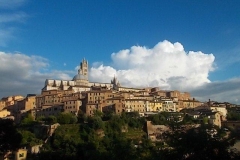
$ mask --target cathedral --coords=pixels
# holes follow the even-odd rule
[[[48,79],[45,81],[45,85],[42,91],[55,90],[73,90],[74,92],[89,91],[90,91],[92,87],[103,87],[109,90],[119,90],[120,84],[117,80],[118,79],[114,76],[113,80],[111,80],[111,83],[105,83],[93,82],[89,82],[88,77],[88,61],[84,59],[83,59],[78,70],[78,71],[77,75],[74,76],[72,80],[60,80]]]

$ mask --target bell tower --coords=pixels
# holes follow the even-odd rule
[[[80,67],[78,71],[78,74],[83,75],[86,79],[87,81],[88,79],[88,63],[85,59],[85,57],[80,64]]]

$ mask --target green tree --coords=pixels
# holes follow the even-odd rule
[[[203,117],[203,124],[208,124],[208,117]]]
[[[61,112],[63,113],[58,114],[57,118],[57,122],[61,124],[67,124],[76,123],[77,121],[77,117],[74,115],[70,113],[66,112]]]
[[[17,131],[16,126],[14,124],[13,120],[7,119],[0,119],[0,151],[2,152],[6,152],[6,151],[18,149],[20,147],[22,138],[21,134]]]
[[[196,160],[205,159],[231,159],[231,158],[233,154],[229,151],[229,147],[233,145],[235,140],[231,138],[227,139],[217,140],[219,139],[214,138],[206,132],[206,128],[205,127],[201,127],[199,128],[193,128],[186,131],[177,130],[177,131],[170,132],[167,134],[168,140],[167,142],[169,146],[169,148],[173,148],[164,153],[166,153],[167,160],[168,159],[192,159]]]
[[[49,115],[46,119],[45,117],[44,120],[47,124],[52,124],[57,123],[57,117],[56,117],[52,115],[50,117]]]
[[[93,129],[97,130],[98,129],[104,129],[104,123],[100,117],[94,116],[96,117],[92,117],[90,121],[91,124]]]
[[[235,112],[231,111],[229,112],[228,112],[227,116],[227,120],[231,120],[235,121],[240,120],[240,113]]]
[[[34,118],[31,114],[27,114],[27,116],[21,121],[21,125],[24,126],[29,126],[35,124]]]
[[[38,145],[43,143],[43,141],[37,138],[36,137],[32,132],[25,130],[19,130],[19,134],[20,133],[22,137],[21,146],[27,146],[27,145],[31,146]]]

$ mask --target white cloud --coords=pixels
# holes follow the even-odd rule
[[[40,93],[42,88],[44,87],[44,83],[46,79],[63,79],[69,80],[73,77],[68,76],[74,73],[73,71],[67,71],[49,70],[49,65],[48,60],[42,57],[38,56],[29,56],[24,54],[18,53],[10,53],[0,52],[0,98],[4,96],[20,94],[25,95],[29,93]]]
[[[101,82],[110,82],[114,75],[119,79],[122,86],[137,87],[156,86],[160,86],[161,89],[176,89],[182,91],[189,91],[192,96],[202,101],[205,101],[209,99],[219,101],[221,102],[226,101],[239,104],[240,87],[240,78],[234,78],[229,80],[218,82],[210,82],[207,75],[214,70],[214,56],[211,54],[205,54],[201,52],[188,52],[184,51],[183,46],[179,43],[175,43],[173,44],[167,41],[162,41],[152,48],[149,48],[137,46],[132,47],[128,50],[124,50],[112,54],[112,66],[106,66],[99,63],[94,63],[93,67],[90,70],[89,77],[90,81]],[[72,71],[66,71],[52,70],[47,59],[39,56],[30,56],[20,53],[10,53],[0,52],[0,98],[4,96],[20,94],[25,95],[29,93],[40,93],[46,79],[54,79],[71,80],[79,66]]]
[[[215,82],[211,82],[208,77],[210,72],[214,71],[217,66],[214,62],[215,58],[213,54],[206,54],[200,51],[192,51],[186,52],[183,47],[179,42],[173,43],[165,40],[165,41],[159,43],[152,48],[148,48],[144,46],[133,46],[129,49],[122,50],[111,55],[112,61],[112,66],[106,66],[103,64],[93,65],[90,71],[90,81],[110,82],[114,75],[116,75],[122,86],[135,87],[145,87],[149,86],[154,87],[158,86],[164,90],[177,90],[190,92],[192,96],[202,101],[206,101],[209,99],[221,102],[229,102],[237,104],[240,104],[240,87],[240,78],[235,78],[223,81]]]
[[[90,71],[90,79],[94,81],[109,81],[115,75],[117,76],[121,84],[125,86],[140,87],[155,86],[159,86],[165,89],[174,89],[189,90],[193,88],[193,87],[197,87],[210,82],[208,78],[209,72],[214,70],[213,64],[215,58],[213,54],[206,54],[199,51],[196,52],[192,51],[188,52],[184,51],[184,47],[179,42],[173,43],[166,40],[159,43],[152,48],[148,48],[144,46],[134,46],[129,49],[122,50],[116,53],[112,53],[111,57],[113,66],[107,66],[101,65],[98,67],[92,67]]]

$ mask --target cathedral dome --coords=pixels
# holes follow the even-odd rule
[[[84,75],[78,74],[73,77],[73,81],[80,80],[88,80],[88,77]]]

